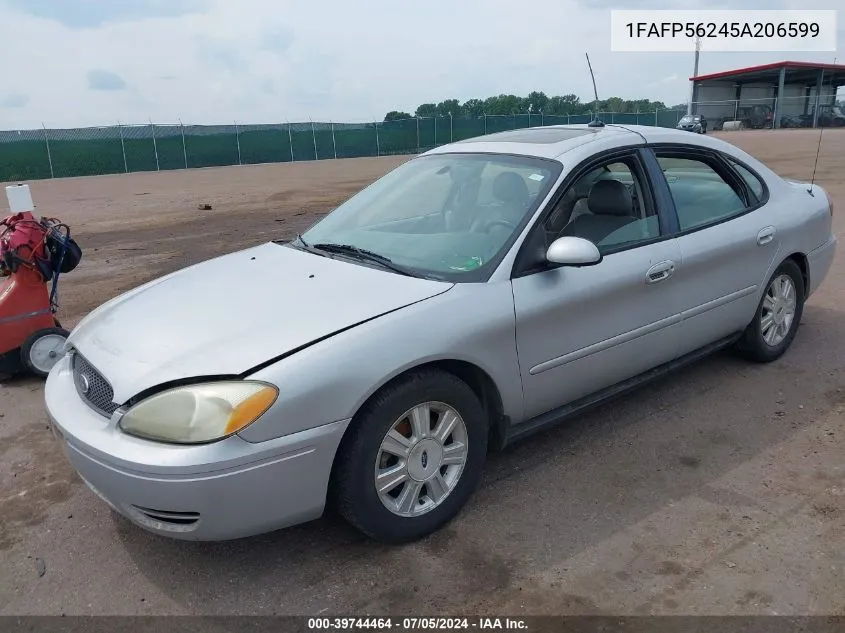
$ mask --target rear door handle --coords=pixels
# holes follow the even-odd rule
[[[675,272],[675,264],[672,260],[667,260],[654,265],[647,271],[646,278],[646,284],[653,284],[668,279]]]
[[[759,231],[757,237],[757,244],[761,246],[768,244],[772,242],[776,233],[775,227],[769,226]]]

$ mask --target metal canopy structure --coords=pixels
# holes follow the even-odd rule
[[[785,61],[774,63],[749,67],[690,77],[690,81],[701,82],[707,82],[716,80],[725,81],[732,81],[736,83],[757,83],[762,82],[777,83],[782,69],[786,71],[789,83],[814,83],[822,70],[825,74],[825,81],[829,80],[839,86],[845,85],[845,64],[817,64],[806,62]]]
[[[812,127],[817,126],[820,110],[834,105],[838,88],[845,85],[845,64],[816,63],[792,61],[778,62],[689,77],[693,85],[693,111],[711,110],[705,114],[711,116],[716,109],[715,103],[734,103],[734,110],[738,111],[740,107],[758,104],[771,108],[773,112],[771,127],[780,127],[785,115],[812,118]]]

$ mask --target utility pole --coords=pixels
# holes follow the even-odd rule
[[[694,59],[694,64],[693,77],[698,77],[701,41],[700,37],[696,37],[696,41]],[[692,81],[690,89],[690,96],[687,108],[687,114],[692,114],[693,101],[695,97],[695,80]]]

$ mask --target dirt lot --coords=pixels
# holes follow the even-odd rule
[[[404,548],[389,548],[369,542],[338,521],[327,519],[273,534],[230,543],[190,544],[152,536],[114,516],[74,475],[55,444],[42,411],[42,383],[24,378],[0,384],[0,614],[278,614],[379,613],[845,614],[845,368],[845,256],[842,247],[829,278],[805,309],[802,329],[786,357],[770,366],[753,366],[722,354],[491,458],[482,487],[461,516],[440,534]],[[31,186],[41,214],[60,216],[73,226],[85,252],[83,264],[64,280],[62,319],[68,326],[104,300],[163,273],[258,242],[292,236],[346,196],[405,159],[386,158],[174,172],[36,182]],[[818,137],[814,131],[725,133],[783,175],[809,180]],[[845,133],[827,130],[816,180],[835,195],[837,235],[845,234]],[[212,203],[212,211],[197,211],[199,203]]]

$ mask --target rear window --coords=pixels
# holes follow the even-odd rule
[[[765,190],[765,186],[759,178],[747,168],[731,159],[727,159],[737,171],[745,182],[748,187],[753,193],[757,200],[762,202],[764,197]]]

